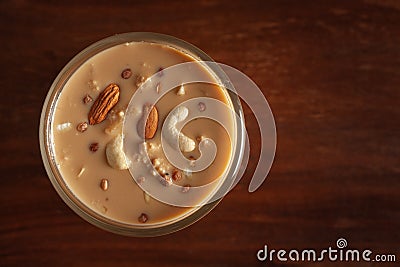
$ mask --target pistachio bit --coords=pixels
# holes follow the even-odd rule
[[[104,130],[106,134],[115,136],[115,135],[123,133],[122,132],[123,120],[125,115],[124,111],[114,112],[113,111],[115,110],[111,110],[109,114],[108,118],[110,122],[108,126]]]

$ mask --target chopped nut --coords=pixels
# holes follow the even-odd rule
[[[166,173],[162,174],[159,175],[161,175],[161,179],[160,180],[161,184],[165,186],[169,186],[173,184],[173,182],[169,174],[170,173]]]
[[[150,150],[160,150],[161,148],[161,144],[157,144],[152,142],[147,141],[146,144],[147,142],[147,149]]]
[[[163,76],[164,73],[163,72],[164,68],[160,67],[157,72],[157,76],[159,76],[159,77]]]
[[[123,79],[128,79],[132,76],[132,72],[130,68],[127,68],[122,71],[121,76]]]
[[[92,80],[91,79],[88,83],[89,88],[93,90],[97,90],[98,91],[100,89],[97,82],[98,81]]]
[[[201,142],[203,138],[203,136],[197,136],[196,139],[197,142]]]
[[[89,146],[89,150],[93,152],[96,152],[98,150],[99,146],[99,144],[97,143],[91,143]]]
[[[81,177],[85,170],[85,169],[83,166],[80,171],[77,176],[77,177]]]
[[[146,203],[149,203],[151,198],[145,191],[143,191],[144,199]]]
[[[102,180],[101,178],[100,185],[101,189],[104,191],[106,191],[107,190],[109,186],[109,182],[108,180],[103,178]]]
[[[146,143],[148,147],[148,149],[154,149],[154,144],[150,142],[146,142]]]
[[[166,172],[164,168],[160,166],[158,166],[157,168],[156,166],[156,170],[159,171],[157,172],[161,174],[159,175],[164,175]]]
[[[111,109],[108,114],[107,119],[112,120],[110,121],[115,121],[117,118],[116,111],[113,109]]]
[[[153,158],[151,161],[151,162],[154,167],[158,167],[160,164],[160,160],[157,158]]]
[[[159,93],[160,91],[161,86],[160,83],[157,83],[156,88],[156,92]]]
[[[191,186],[190,184],[187,184],[183,186],[181,190],[182,193],[186,193],[190,190]]]
[[[138,217],[138,221],[141,223],[146,223],[148,220],[149,219],[147,214],[143,213]]]
[[[145,181],[145,177],[142,176],[138,178],[137,181],[139,184],[143,184]]]
[[[145,155],[147,152],[147,147],[146,142],[142,142],[144,143],[140,143],[138,146],[139,151],[140,155]]]
[[[199,102],[198,105],[199,111],[202,112],[206,110],[206,107],[205,103],[201,102]]]
[[[145,81],[146,79],[144,76],[138,75],[136,78],[136,85],[138,89]]]
[[[84,132],[86,131],[88,127],[88,123],[86,122],[82,122],[78,124],[76,128],[79,132]]]
[[[120,134],[122,134],[122,130],[124,115],[125,115],[124,111],[120,111],[117,113],[113,112],[113,110],[112,109],[109,113],[109,114],[108,118],[110,122],[106,129],[104,130],[106,134],[112,135],[114,136]]]
[[[183,85],[181,85],[177,92],[177,95],[180,96],[185,95],[185,90]]]
[[[108,209],[107,207],[103,205],[101,209],[102,212],[105,213],[109,210]]]
[[[83,99],[83,103],[85,104],[89,104],[88,103],[93,101],[92,97],[87,94]]]
[[[57,125],[57,130],[60,131],[66,131],[70,129],[72,125],[70,122],[65,122],[67,123],[64,123]]]
[[[173,169],[172,175],[172,179],[175,181],[177,181],[181,180],[182,176],[182,175],[181,171],[175,169],[174,171]]]

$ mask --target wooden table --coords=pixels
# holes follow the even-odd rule
[[[281,262],[275,258],[273,262],[259,262],[255,253],[265,245],[270,249],[311,249],[320,250],[336,246],[337,238],[345,238],[352,249],[370,249],[376,254],[396,254],[399,265],[400,256],[400,4],[397,0],[277,1],[202,1],[190,4],[184,1],[123,1],[116,5],[107,0],[83,4],[79,1],[4,1],[0,2],[1,60],[0,164],[1,168],[0,225],[0,266],[251,266],[255,265],[272,266],[395,266],[395,264],[330,262]],[[247,107],[247,125],[253,148],[248,171],[238,186],[204,219],[184,230],[165,236],[153,238],[131,238],[108,233],[85,222],[67,207],[50,184],[41,161],[38,138],[39,117],[44,99],[53,80],[64,65],[78,52],[93,42],[113,34],[131,31],[149,31],[169,34],[185,40],[201,48],[217,61],[233,66],[249,75],[262,89],[270,104],[276,120],[278,138],[276,158],[267,180],[259,190],[252,194],[247,192],[247,187],[256,163],[259,140],[257,126]]]

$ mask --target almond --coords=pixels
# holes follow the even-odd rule
[[[112,84],[109,85],[101,92],[96,100],[92,106],[88,115],[89,120],[89,124],[92,125],[97,124],[103,121],[106,117],[109,111],[118,103],[119,99],[120,90],[118,85],[112,83]]]
[[[140,137],[147,139],[152,139],[154,136],[157,130],[158,126],[158,111],[156,107],[148,104],[145,104],[143,108],[143,112],[142,116],[137,125],[137,131]]]
[[[158,126],[158,111],[156,107],[154,106],[153,106],[148,116],[145,127],[145,137],[146,139],[150,139],[153,138],[157,130]]]

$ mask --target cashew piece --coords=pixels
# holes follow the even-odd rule
[[[122,170],[130,168],[129,167],[129,162],[125,155],[125,154],[123,150],[123,142],[122,135],[118,135],[110,141],[106,146],[106,155],[108,163],[110,166],[116,169]]]
[[[63,132],[71,129],[72,127],[72,123],[68,122],[65,122],[67,123],[63,123],[56,126],[58,127],[56,127],[58,131]]]
[[[180,106],[171,112],[173,113],[168,116],[166,122],[165,120],[165,125],[167,129],[165,132],[164,136],[169,144],[172,146],[174,145],[178,138],[180,149],[184,152],[190,152],[194,150],[196,145],[195,141],[185,135],[176,128],[176,124],[186,119],[189,113],[188,109],[184,106]]]

